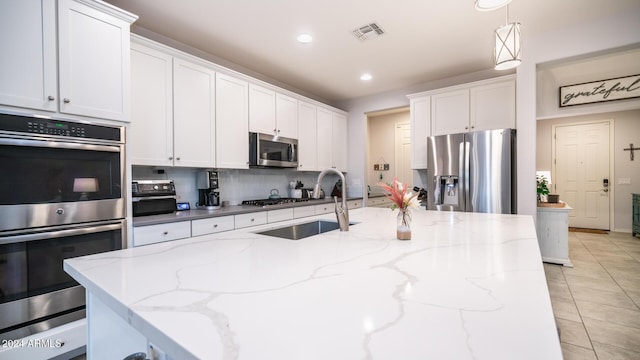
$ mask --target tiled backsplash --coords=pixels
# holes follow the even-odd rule
[[[288,169],[261,169],[236,170],[218,169],[220,187],[221,201],[228,201],[230,205],[240,204],[243,200],[260,199],[268,198],[271,189],[277,189],[281,197],[289,197],[289,182],[301,180],[305,188],[313,188],[317,179],[319,172],[300,172]],[[196,176],[200,169],[188,168],[162,168],[165,174],[157,174],[160,168],[144,166],[133,166],[132,173],[132,179],[169,179],[174,180],[178,197],[178,202],[188,202],[194,207],[198,200],[198,193],[196,183]],[[321,186],[328,197],[338,179],[337,175],[329,174],[323,180]],[[361,196],[361,192],[354,194],[357,189],[350,189],[348,184],[348,196]]]

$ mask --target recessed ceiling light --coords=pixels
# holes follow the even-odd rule
[[[306,33],[298,35],[297,40],[298,42],[303,43],[310,43],[313,39],[311,35]]]
[[[372,80],[372,75],[369,73],[365,73],[361,75],[360,78],[363,81],[368,81]]]

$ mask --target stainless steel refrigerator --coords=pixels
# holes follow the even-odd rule
[[[427,146],[427,170],[428,210],[492,213],[501,213],[505,214],[516,213],[516,132],[512,129],[503,129],[428,137]]]

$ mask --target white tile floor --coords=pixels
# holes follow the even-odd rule
[[[606,360],[613,359],[640,359],[640,239],[624,233],[595,234],[591,233],[569,232],[569,250],[573,268],[564,267],[559,265],[544,264],[547,281],[556,320],[561,332],[561,344],[565,360],[588,359]]]

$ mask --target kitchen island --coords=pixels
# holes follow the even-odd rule
[[[561,359],[562,355],[533,222],[531,216],[440,212],[417,210],[413,212],[412,241],[396,241],[396,212],[378,208],[363,208],[350,212],[352,225],[349,232],[332,231],[296,241],[256,234],[256,232],[317,219],[336,220],[334,215],[320,216],[66,260],[64,269],[87,289],[88,325],[89,330],[88,353],[90,359],[119,359],[135,351],[147,351],[147,342],[176,359]]]

